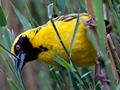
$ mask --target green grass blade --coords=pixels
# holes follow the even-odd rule
[[[7,80],[11,86],[13,90],[20,90],[18,87],[11,78],[9,79],[8,77]]]
[[[66,47],[65,46],[58,32],[57,29],[53,21],[52,18],[49,18],[52,24],[55,31],[62,46],[63,46],[64,49],[66,52],[69,58],[71,66],[73,66],[76,72],[73,72],[76,77],[80,83],[81,82],[80,80],[82,80],[83,83],[84,83],[84,85],[82,85],[84,89],[87,89],[88,87],[88,85],[81,78],[80,74],[78,72],[76,67],[71,57],[71,58],[69,53]],[[52,8],[48,7],[48,9],[52,9]],[[84,86],[84,85],[86,85]],[[52,11],[52,10],[51,10]]]
[[[40,26],[38,22],[33,18],[34,23],[38,26]]]
[[[46,81],[47,81],[48,85],[50,90],[54,90],[53,89],[48,78],[47,74],[44,73]]]
[[[27,20],[19,11],[11,2],[11,4],[15,12],[19,19],[25,30],[27,30],[32,28],[31,25]]]
[[[54,69],[56,68],[52,65],[50,65],[50,69],[52,72],[59,86],[61,90],[64,90],[64,88],[61,81],[60,80],[56,73]]]
[[[4,42],[6,46],[9,51],[11,50],[12,43],[12,39],[11,35],[10,30],[5,27],[2,27],[2,28],[4,35],[3,37],[4,41]]]
[[[19,83],[22,89],[25,90],[24,88],[26,87],[23,87],[22,82],[21,84],[20,80],[16,74],[12,67],[7,59],[4,60],[7,66],[12,73],[15,77]]]
[[[69,71],[69,74],[71,81],[73,89],[74,90],[80,90],[77,85],[76,80],[76,79],[71,71],[70,73]]]
[[[14,31],[12,29],[11,35],[12,37],[11,42],[13,43],[15,39]]]
[[[0,49],[9,53],[18,59],[21,59],[19,58],[8,50],[2,45],[0,43]]]
[[[88,38],[91,42],[97,51],[100,52],[100,49],[98,43],[97,43],[91,30],[90,31],[90,27],[89,29],[88,26],[86,24],[84,19],[82,18],[81,17],[81,21],[85,23],[82,24],[84,24],[87,30],[87,34]]]
[[[34,6],[35,10],[39,16],[41,21],[41,24],[43,24],[47,22],[48,20],[48,16],[47,18],[48,14],[47,16],[47,11],[45,7],[44,6],[43,2],[40,0],[34,0],[33,6],[34,4],[35,8]],[[45,4],[45,1],[44,2]],[[35,14],[35,16],[36,16],[36,15]],[[35,18],[35,17],[34,16],[34,18]],[[37,18],[36,17],[36,19],[37,19]]]
[[[81,78],[80,75],[79,76],[77,72],[72,72],[72,73],[77,80],[78,80],[80,86],[81,85],[82,86],[84,90],[88,90],[88,85],[89,84],[85,83],[84,79]]]
[[[25,90],[26,90],[23,78],[21,74],[21,72],[19,68],[17,74],[19,78],[21,84],[24,89]]]
[[[86,26],[87,30],[87,34],[88,38],[93,45],[97,51],[100,51],[100,49],[96,41],[92,32],[87,26],[88,25],[84,24]]]
[[[60,36],[54,23],[52,19],[52,14],[53,8],[53,4],[50,4],[48,7],[48,16],[54,28],[54,30],[55,30],[59,40],[61,43],[67,54],[69,57],[69,51],[68,53],[67,49],[62,41],[61,37]]]
[[[65,0],[57,0],[58,8],[60,12],[61,10],[62,15],[64,15],[65,7]]]
[[[0,27],[6,26],[7,25],[7,21],[3,11],[2,8],[1,4],[0,5]],[[0,4],[1,2],[1,0],[0,0]]]
[[[42,81],[41,85],[41,87],[42,85],[41,90],[48,90],[48,88],[49,86],[49,90],[54,90],[52,87],[52,86],[48,77],[48,73],[47,73],[44,71],[40,71],[39,74],[39,80]],[[47,86],[48,84],[48,87]]]
[[[110,8],[113,14],[113,16],[115,20],[118,32],[119,32],[119,36],[120,34],[120,24],[119,19],[117,13],[113,7],[113,5],[111,1],[112,0],[108,0],[108,2],[110,6]]]
[[[31,23],[33,29],[34,28],[36,27],[34,23],[34,21],[30,12],[27,1],[28,0],[24,0],[25,2],[26,7],[29,19]]]
[[[54,10],[57,15],[57,16],[61,16],[61,14],[58,9],[54,1],[55,0],[51,0],[49,1],[54,4],[53,5]]]
[[[6,51],[8,50],[4,48],[3,45],[0,44],[0,50],[8,52]]]
[[[4,60],[8,68],[17,79],[17,77],[15,73],[14,70],[11,65],[7,59]]]
[[[47,83],[46,82],[50,80],[48,78],[47,81],[45,76],[48,76],[46,74],[48,73],[44,74],[46,73],[44,71],[40,71],[39,74],[39,81],[42,81],[41,86],[41,90],[47,90],[48,88],[47,87]]]
[[[56,71],[56,73],[58,77],[60,80],[60,81],[64,81],[63,80],[61,76],[59,71]]]
[[[97,31],[100,45],[101,53],[102,51],[102,56],[104,60],[105,65],[108,76],[110,80],[110,84],[111,84],[113,90],[116,90],[116,86],[115,82],[113,78],[113,74],[111,74],[112,70],[111,72],[110,62],[107,55],[106,47],[106,43],[104,42],[106,42],[105,25],[103,22],[104,22],[103,9],[103,4],[101,0],[96,1],[98,0],[93,0],[93,7],[95,15],[97,19],[96,18],[97,26]]]
[[[7,33],[8,35],[6,35],[3,38],[6,45],[6,46],[9,46],[9,49],[12,42],[12,40],[9,39],[14,37],[14,36],[10,34],[10,32],[9,31],[7,31],[6,27],[4,31],[6,30]],[[19,83],[22,89],[25,90],[24,88],[26,87],[23,87],[23,85],[22,85],[23,83],[20,82],[20,78],[18,78],[16,74],[9,62],[8,62],[8,60],[4,60],[9,69],[13,74]],[[10,54],[19,59],[17,56],[11,53],[8,49],[5,48],[4,46],[0,44],[0,49],[7,52]],[[14,59],[12,59],[12,57],[11,58],[13,62],[13,65],[14,65]],[[8,40],[9,40],[10,44],[8,44]],[[8,39],[7,36],[10,36]],[[5,33],[5,32],[4,32]],[[11,36],[10,35],[11,35]]]
[[[84,7],[83,8],[82,1],[80,0],[75,0],[76,3],[78,8],[80,9],[80,13],[86,13],[87,12]]]
[[[53,58],[53,59],[61,65],[65,67],[66,67],[66,69],[72,72],[74,69],[71,65],[67,63],[64,59],[60,57],[55,54],[54,55],[55,57],[50,56]]]
[[[60,36],[54,23],[52,19],[50,19],[51,22],[57,35],[60,42],[67,54],[70,60],[70,63],[73,67],[74,65],[75,70],[76,68],[76,67],[72,59],[73,58],[71,58],[69,53],[62,40]]]
[[[70,0],[66,0],[67,10],[68,8],[69,13],[73,13],[73,11]]]
[[[88,72],[81,76],[81,78],[83,78],[87,76],[87,75],[91,73],[91,71]]]
[[[90,70],[89,67],[83,67],[78,69],[80,69],[81,76],[82,74],[81,79],[83,75],[91,71],[92,72],[95,70]],[[90,75],[94,75],[92,73],[90,74],[86,74],[88,75],[84,78],[90,81],[89,82],[93,83],[93,81],[94,81],[92,76]],[[94,68],[93,66],[92,68]]]
[[[48,5],[48,16],[50,20],[52,18],[53,6],[53,2],[52,4]]]
[[[13,58],[10,53],[9,51],[11,51],[11,47],[13,42],[15,38],[13,31],[12,34],[9,29],[6,27],[2,27],[3,33],[4,33],[3,38],[3,40],[8,51],[7,51],[10,57]],[[12,58],[13,66],[14,64],[14,60]]]
[[[54,23],[51,16],[52,16],[52,10],[48,10],[51,11],[48,15],[49,18],[51,22],[56,33],[60,42],[67,54],[70,60],[71,65],[72,65],[76,68],[74,63],[72,59],[69,54],[69,53],[62,40],[60,36]],[[52,5],[51,3],[49,7],[48,5],[48,9],[53,9],[51,5]]]
[[[70,58],[71,56],[73,43],[76,36],[77,30],[78,32],[79,20],[79,15],[78,15],[75,28],[74,31],[71,42],[70,47]]]

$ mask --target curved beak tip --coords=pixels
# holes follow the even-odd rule
[[[16,56],[20,58],[20,60],[16,58],[15,59],[15,66],[16,70],[20,69],[20,71],[21,71],[25,63],[26,63],[25,60],[26,53],[22,53],[24,52],[22,51]]]
[[[20,69],[20,72],[22,70],[23,66],[22,65],[20,66],[21,59],[20,61],[19,59],[15,58],[15,68],[16,70]]]

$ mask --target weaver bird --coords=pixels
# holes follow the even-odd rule
[[[51,56],[53,56],[58,53],[69,63],[70,62],[68,57],[60,42],[56,33],[51,22],[49,20],[45,25],[32,29],[26,31],[17,36],[12,46],[11,50],[13,54],[14,54],[21,59],[19,61],[16,57],[15,60],[15,65],[16,69],[20,68],[20,70],[22,69],[26,62],[28,62],[36,59],[44,62],[48,64],[59,65],[56,61],[53,60]],[[74,62],[77,67],[86,67],[94,65],[97,65],[98,62],[96,61],[97,53],[94,47],[89,40],[87,36],[87,30],[83,23],[83,20],[88,20],[89,18],[88,14],[80,14],[79,17],[79,24],[77,33],[72,47],[72,52],[71,56]],[[70,51],[70,47],[71,41],[75,27],[78,14],[70,14],[68,15],[64,15],[53,19],[55,25],[60,35],[60,36],[68,51],[68,52]]]

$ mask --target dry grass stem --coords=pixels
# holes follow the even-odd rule
[[[111,39],[110,34],[108,34],[107,37],[109,43],[114,55],[116,59],[118,64],[120,65],[120,60],[117,53],[114,45]]]
[[[89,15],[94,18],[95,17],[92,5],[92,0],[85,0],[87,10],[88,14]],[[92,32],[97,43],[99,45],[98,35],[95,27],[91,29]],[[93,19],[92,23],[95,24],[95,21]]]
[[[108,44],[107,48],[109,57],[110,59],[110,63],[112,71],[113,77],[114,75],[114,79],[116,83],[117,86],[117,80],[118,82],[119,78],[115,64],[112,54],[111,49],[110,51],[111,44],[108,39]],[[108,36],[107,34],[107,40],[108,38],[109,34]]]

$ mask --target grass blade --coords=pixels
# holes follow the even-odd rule
[[[85,80],[82,80],[80,74],[79,74],[75,65],[69,53],[62,40],[60,36],[54,23],[52,19],[53,18],[49,18],[51,22],[56,33],[60,42],[67,54],[69,58],[71,66],[73,66],[76,72],[73,72],[75,76],[78,80],[79,82],[83,82],[85,84],[82,85],[85,90],[86,88],[87,90],[88,86],[84,81]],[[53,8],[50,8],[48,5],[48,9],[51,9]],[[81,79],[82,81],[80,81]],[[51,11],[52,11],[53,10],[51,10]]]
[[[79,15],[78,15],[75,28],[74,31],[71,42],[70,47],[70,58],[71,56],[73,43],[76,36],[77,30],[78,30],[79,22]]]
[[[66,0],[67,10],[68,8],[69,13],[73,13],[73,11],[70,0]]]
[[[18,59],[19,59],[19,58],[8,50],[2,45],[0,43],[0,49],[9,53]]]
[[[4,51],[8,52],[7,51],[0,43],[0,50]]]
[[[106,49],[106,45],[105,41],[106,43],[105,29],[105,24],[102,22],[104,22],[103,9],[103,4],[101,0],[98,1],[94,0],[93,1],[93,6],[94,12],[96,16],[97,20],[96,18],[97,26],[97,31],[100,45],[101,53],[102,51],[102,56],[104,60],[105,65],[107,73],[108,73],[108,76],[111,82],[110,83],[112,87],[113,90],[117,89],[116,88],[116,85],[113,78],[113,74],[111,74],[112,70],[111,72],[110,61],[109,60],[106,51],[107,53]]]
[[[9,54],[12,53],[10,51],[11,50],[11,47],[14,40],[15,39],[14,33],[13,33],[13,30],[11,34],[10,30],[7,27],[2,27],[3,33],[5,34],[3,35],[3,41],[4,41],[6,48],[1,46],[3,48],[6,49],[7,48],[7,50],[6,50],[11,58],[14,66],[14,60],[12,58],[14,57],[10,56],[14,54]],[[7,51],[8,50],[8,51]]]
[[[55,11],[55,12],[57,15],[58,16],[62,15],[61,14],[58,9],[56,5],[54,0],[50,0],[51,3],[53,3],[53,7]]]
[[[65,67],[66,67],[66,69],[72,72],[73,71],[75,71],[75,69],[62,58],[58,56],[55,54],[54,55],[55,57],[50,56],[53,58],[53,59],[61,65]]]
[[[28,5],[27,0],[25,0],[25,3],[28,15],[30,21],[33,29],[34,28],[36,27],[34,23],[34,21],[30,12]]]
[[[48,78],[47,74],[44,73],[46,81],[47,81],[48,85],[50,90],[54,90],[53,89]]]
[[[86,13],[87,12],[84,7],[83,8],[82,1],[80,0],[75,0],[75,1],[77,5],[80,10],[80,13]]]
[[[91,71],[90,71],[86,73],[80,78],[83,78],[87,76],[87,75],[91,73]]]
[[[11,4],[15,12],[19,19],[25,30],[31,29],[32,28],[31,25],[27,20],[18,10],[11,2]]]
[[[113,16],[115,20],[118,32],[119,32],[119,36],[120,34],[120,24],[119,19],[117,13],[113,7],[113,5],[111,1],[112,0],[108,0],[108,2],[110,6],[110,8],[113,14]]]
[[[48,8],[48,16],[51,20],[52,17],[53,7],[53,3],[49,5]]]
[[[51,11],[48,15],[48,17],[51,17],[49,18],[51,22],[56,33],[60,42],[67,54],[70,60],[71,65],[72,65],[76,68],[74,63],[72,59],[69,54],[69,53],[62,40],[60,36],[54,23],[51,16],[52,16],[52,11],[54,10],[48,10]],[[48,9],[53,9],[51,5],[52,5],[51,3],[49,7],[48,5]]]
[[[5,27],[2,27],[3,32],[4,34],[3,39],[6,46],[9,51],[11,50],[12,43],[12,39],[11,35],[10,30]]]
[[[41,84],[42,88],[40,89],[44,90],[47,90],[48,88],[49,86],[49,90],[54,90],[52,87],[52,86],[48,77],[48,74],[44,71],[40,71],[39,74],[39,80],[43,82],[41,83],[42,85]],[[47,86],[48,84],[48,87]]]
[[[26,90],[23,78],[21,74],[21,73],[19,68],[17,74],[19,78],[21,84],[24,89],[25,90]]]
[[[0,27],[6,26],[7,25],[7,21],[3,11],[2,8],[1,4],[1,0],[0,1]]]
[[[77,85],[76,80],[76,79],[71,71],[70,73],[69,71],[69,75],[71,79],[73,90],[80,90]]]
[[[93,35],[92,31],[88,28],[86,24],[83,24],[86,26],[87,30],[87,34],[88,38],[93,45],[97,51],[100,51],[100,49]]]
[[[20,90],[18,87],[11,78],[9,79],[8,77],[7,80],[13,89],[14,90]]]
[[[61,10],[62,15],[64,15],[65,7],[65,0],[57,0],[58,8],[60,12]]]
[[[64,88],[61,81],[60,80],[60,79],[57,75],[54,69],[56,68],[52,65],[50,65],[50,69],[52,72],[59,86],[61,90],[64,90]]]
[[[22,83],[21,83],[19,78],[17,76],[15,72],[7,59],[4,60],[7,66],[12,73],[15,77],[19,83],[22,89],[25,90],[25,87],[23,87]]]

